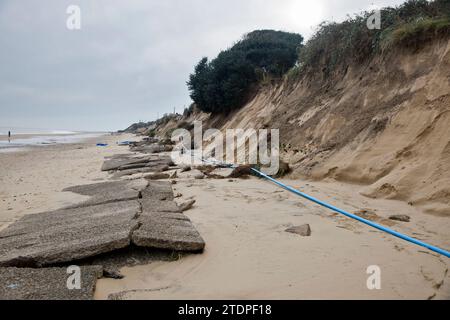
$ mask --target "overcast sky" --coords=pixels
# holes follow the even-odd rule
[[[213,0],[0,0],[0,127],[21,127],[53,129],[109,131],[121,129],[138,120],[152,120],[166,112],[180,111],[191,103],[185,83],[195,64],[204,56],[213,57],[221,50],[230,46],[244,34],[256,29],[274,29],[300,33],[306,38],[310,37],[317,25],[324,20],[340,21],[347,15],[376,6],[399,5],[401,0]],[[78,5],[81,10],[81,30],[69,30],[66,26],[66,21],[69,16],[66,12],[69,5]]]

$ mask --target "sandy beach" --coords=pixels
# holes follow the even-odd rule
[[[107,299],[109,295],[119,293],[123,299],[450,299],[449,261],[445,258],[312,204],[263,180],[253,177],[249,179],[198,180],[179,178],[173,188],[179,202],[195,199],[196,205],[186,213],[207,243],[203,254],[194,254],[173,262],[157,262],[147,265],[123,268],[121,272],[126,278],[118,280],[104,278],[97,281],[95,299]],[[18,152],[0,154],[0,229],[5,227],[24,215],[55,209],[78,202],[85,197],[60,190],[73,185],[106,181],[109,173],[99,171],[105,157],[128,152],[128,148],[115,145],[118,140],[134,139],[131,135],[101,137],[109,146],[105,148],[97,147],[95,138],[76,144],[56,145],[28,149]],[[318,182],[295,180],[283,180],[288,184],[351,212],[362,210],[396,230],[445,248],[450,248],[449,218],[429,215],[401,201],[369,199],[361,195],[362,186],[339,183],[334,181]],[[381,290],[368,290],[366,283],[368,276],[366,270],[371,264],[381,268]],[[309,238],[285,232],[287,228],[308,223],[313,231]],[[405,214],[411,216],[411,223],[397,222],[386,219],[393,214]]]
[[[85,197],[73,193],[61,192],[62,189],[78,184],[86,184],[106,179],[109,174],[99,171],[105,156],[124,152],[128,152],[128,148],[117,146],[115,142],[130,138],[131,135],[114,136],[106,135],[100,138],[91,138],[79,143],[28,147],[11,152],[0,153],[0,229],[2,229],[22,216],[28,214],[57,209],[77,202]],[[98,141],[106,142],[110,145],[106,148],[95,146]]]
[[[449,261],[427,251],[311,204],[263,180],[253,178],[248,180],[221,180],[183,181],[174,186],[175,193],[181,193],[185,199],[197,199],[197,205],[187,213],[206,241],[206,251],[201,255],[193,255],[176,262],[159,262],[151,265],[126,268],[122,271],[126,277],[122,280],[101,279],[97,284],[96,299],[106,299],[110,293],[125,292],[124,298],[133,299],[430,299],[450,299]],[[411,215],[413,222],[408,224],[394,223],[393,228],[445,247],[450,247],[449,220],[426,216],[404,203],[393,201],[367,199],[358,194],[358,187],[336,183],[319,183],[295,181],[284,181],[317,197],[338,204],[345,209],[353,211],[363,208],[375,211],[378,216],[385,217],[393,213]],[[382,290],[368,290],[366,284],[367,277],[366,270],[369,265],[378,265],[382,272]],[[312,236],[307,238],[285,232],[285,228],[306,223],[311,224]]]

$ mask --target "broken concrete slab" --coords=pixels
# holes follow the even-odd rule
[[[140,225],[139,229],[132,233],[132,240],[135,245],[163,249],[168,249],[180,251],[202,251],[205,245],[204,241],[188,217],[183,214],[181,210],[175,202],[172,187],[169,182],[155,181],[151,181],[148,186],[142,193],[143,197],[141,200],[142,212],[139,218]]]
[[[138,228],[139,224],[137,217],[141,209],[138,201],[121,201],[118,202],[78,208],[66,209],[25,216],[4,230],[0,231],[0,266],[40,267],[77,260],[126,247],[130,244],[131,233]]]
[[[102,266],[82,266],[80,269],[80,289],[69,289],[67,285],[68,279],[73,272],[69,273],[67,268],[45,268],[41,269],[19,268],[0,268],[0,300],[89,300],[93,299],[96,281],[102,276],[103,270]]]
[[[130,150],[134,152],[139,152],[143,153],[152,154],[172,151],[173,147],[174,146],[163,145],[155,144],[152,144],[148,145],[143,145],[135,147],[131,147]]]
[[[119,157],[121,158],[112,158],[105,160],[101,169],[103,171],[117,170],[119,168],[123,166],[134,164],[147,163],[155,157],[151,157],[147,156],[145,157],[125,158]]]
[[[188,217],[183,214],[175,202],[172,187],[169,182],[146,181],[142,179],[134,181],[117,181],[72,187],[65,190],[91,196],[89,200],[75,206],[54,211],[24,216],[15,223],[0,232],[0,267],[44,267],[58,265],[74,261],[78,261],[129,247],[132,243],[138,246],[177,251],[202,251],[205,245],[204,241]],[[111,275],[119,275],[115,271]]]
[[[144,212],[139,218],[140,224],[141,224],[140,228],[133,233],[132,240],[135,245],[140,246],[163,249],[167,249],[179,251],[200,252],[204,249],[205,245],[204,241],[189,219],[185,219],[183,214],[156,212]]]
[[[177,205],[174,201],[170,200],[160,200],[153,198],[143,198],[142,200],[141,198],[141,203],[143,212],[149,211],[168,212],[181,212],[180,208]]]
[[[235,168],[234,167],[232,174],[228,177],[233,178],[246,178],[251,175],[253,174],[252,167],[251,165],[242,165]]]
[[[62,190],[66,192],[72,192],[83,195],[89,196],[92,198],[80,203],[68,207],[70,208],[75,208],[120,201],[135,200],[141,198],[141,192],[147,187],[148,183],[146,179],[137,179],[139,180],[127,181],[111,181],[93,184],[70,187]]]
[[[147,187],[142,191],[142,195],[143,199],[154,198],[158,200],[172,200],[174,199],[173,190],[171,184],[165,181],[150,181]]]
[[[155,169],[150,167],[143,167],[145,168],[132,169],[120,171],[115,172],[111,177],[111,179],[118,179],[127,176],[129,176],[141,173],[149,173],[154,172]]]

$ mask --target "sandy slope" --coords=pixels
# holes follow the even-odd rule
[[[271,85],[262,86],[253,99],[240,109],[226,115],[209,115],[199,112],[179,121],[204,120],[204,128],[233,129],[237,128],[254,129],[268,128],[280,130],[280,147],[283,159],[289,163],[295,172],[294,177],[306,177],[317,180],[332,178],[338,181],[361,184],[367,187],[360,191],[369,197],[401,200],[421,208],[427,213],[438,216],[450,216],[450,39],[446,38],[429,43],[417,51],[399,49],[384,56],[378,56],[360,65],[351,65],[337,73],[326,76],[320,72],[302,75],[298,79],[275,82]],[[177,125],[174,120],[160,127],[160,133],[164,134]]]
[[[97,284],[96,299],[106,299],[110,293],[124,292],[124,299],[312,299],[316,298],[345,299],[403,299],[450,298],[450,277],[448,273],[450,261],[348,219],[337,216],[324,209],[309,203],[262,180],[254,178],[248,180],[226,180],[180,181],[175,186],[175,193],[181,192],[184,200],[192,197],[197,200],[196,207],[187,213],[205,239],[207,246],[205,254],[189,256],[176,262],[163,262],[123,269],[126,278],[122,280],[101,279]],[[448,218],[428,216],[400,201],[368,199],[358,194],[358,187],[335,182],[303,184],[299,181],[285,181],[318,197],[352,211],[365,208],[382,217],[387,217],[391,214],[408,214],[413,218],[410,224],[397,223],[392,227],[446,248],[450,248],[450,222]],[[366,270],[369,265],[378,265],[382,272],[382,289],[373,291],[366,289],[367,276]],[[309,223],[312,229],[312,237],[306,238],[284,232],[287,227]]]

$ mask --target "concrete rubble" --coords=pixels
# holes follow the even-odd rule
[[[139,179],[130,181],[112,181],[71,187],[63,190],[87,196],[87,200],[72,206],[49,212],[27,215],[0,232],[0,299],[92,299],[96,278],[102,276],[96,269],[102,270],[103,266],[98,267],[83,265],[84,261],[107,255],[120,254],[129,248],[149,248],[144,255],[152,256],[151,252],[161,250],[168,252],[202,252],[205,246],[204,241],[188,217],[183,214],[183,210],[175,202],[171,183],[167,181],[149,181],[149,179]],[[101,170],[121,172],[140,168],[130,169],[130,165],[143,166],[146,168],[156,168],[171,165],[170,158],[149,156],[141,157],[119,155],[107,159]],[[80,264],[86,273],[82,272],[86,286],[83,290],[68,291],[65,282],[68,276],[64,271],[69,264]],[[121,273],[109,264],[110,275],[119,277]],[[96,259],[101,263],[102,259]]]
[[[79,289],[68,286],[67,283],[71,273],[68,273],[68,268],[43,268],[39,269],[23,268],[0,268],[0,299],[5,300],[89,300],[93,299],[94,292],[97,279],[102,277],[103,272],[101,266],[82,266],[80,269],[80,285]]]

